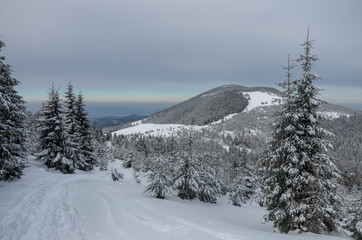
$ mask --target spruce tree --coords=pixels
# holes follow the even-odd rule
[[[216,203],[217,199],[220,195],[224,194],[224,188],[225,188],[223,180],[222,180],[218,170],[218,166],[212,163],[213,162],[209,154],[204,154],[206,155],[200,156],[202,162],[198,170],[198,185],[197,196],[200,201],[205,202],[212,203]],[[208,159],[211,162],[207,162]]]
[[[248,201],[252,196],[254,192],[255,183],[255,179],[249,166],[248,165],[248,158],[247,153],[245,148],[241,151],[233,147],[229,149],[234,153],[233,156],[234,157],[232,167],[231,179],[231,183],[229,189],[229,202],[235,206],[240,206]]]
[[[88,121],[87,114],[88,114],[85,110],[85,106],[82,94],[79,92],[75,105],[76,119],[77,125],[76,130],[76,134],[78,142],[77,160],[78,160],[77,164],[77,168],[81,170],[88,171],[92,170],[96,162],[96,158],[94,154],[94,145],[93,145],[91,129],[89,119]]]
[[[58,91],[54,89],[54,84],[49,93],[49,98],[44,104],[39,115],[38,123],[39,129],[39,145],[40,151],[37,155],[37,159],[44,161],[46,165],[50,168],[54,168],[64,173],[74,173],[75,170],[73,166],[73,157],[74,152],[72,150],[67,131],[64,124],[63,112],[62,105],[60,100]]]
[[[184,150],[179,152],[175,154],[176,160],[174,169],[175,171],[174,186],[178,191],[178,196],[182,199],[193,199],[197,197],[197,192],[199,188],[199,171],[200,167],[199,160],[193,152],[192,145],[193,144],[192,137],[192,131],[190,130],[186,145]]]
[[[79,123],[77,122],[76,101],[76,97],[73,91],[73,87],[71,83],[68,83],[66,93],[65,91],[64,98],[65,96],[64,105],[64,121],[65,125],[64,125],[68,136],[68,140],[69,144],[68,148],[71,153],[72,154],[70,154],[73,166],[73,169],[76,169],[78,160],[77,158],[80,154],[79,148],[78,144],[80,139],[79,140],[78,127]]]
[[[348,211],[347,222],[345,226],[343,227],[345,228],[351,232],[352,234],[351,236],[358,240],[362,239],[362,206],[361,208],[362,202],[362,198],[358,199],[354,199],[352,206],[349,207]]]
[[[317,110],[321,103],[317,96],[320,89],[312,84],[320,77],[311,72],[312,63],[319,59],[310,53],[313,43],[309,38],[309,30],[307,40],[303,45],[305,53],[296,60],[301,63],[304,76],[295,83],[295,91],[289,96],[275,125],[274,138],[264,156],[262,160],[263,173],[262,184],[265,194],[264,202],[268,208],[268,213],[265,217],[265,221],[273,221],[275,226],[282,232],[288,232],[293,230],[308,231],[319,233],[323,231],[332,231],[336,229],[336,217],[337,219],[335,192],[336,185],[333,179],[339,176],[338,171],[326,152],[330,144],[324,136],[329,133],[320,126],[320,119]]]
[[[170,176],[170,172],[169,163],[162,154],[152,159],[152,163],[151,170],[147,176],[150,183],[149,184],[146,188],[145,192],[149,193],[154,197],[158,198],[163,199],[167,196],[166,195],[170,193],[170,189],[172,185],[172,177]]]
[[[182,199],[194,199],[197,197],[197,193],[199,189],[199,162],[195,154],[191,153],[187,151],[181,151],[176,154],[176,163],[174,168],[175,172],[174,186],[178,191],[178,196]]]
[[[5,57],[0,55],[0,181],[7,180],[11,180],[15,178],[20,178],[22,171],[26,165],[26,161],[25,157],[27,153],[26,148],[26,140],[27,140],[25,123],[26,119],[24,102],[21,96],[16,92],[15,87],[21,83],[11,76],[12,71],[10,65],[4,63]],[[0,53],[5,44],[0,39]]]

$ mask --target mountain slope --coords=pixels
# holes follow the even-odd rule
[[[264,87],[248,87],[237,85],[225,85],[208,91],[198,95],[188,100],[167,109],[154,114],[143,121],[145,123],[172,124],[186,124],[205,125],[223,118],[229,114],[242,112],[249,105],[248,92],[265,92],[280,97],[283,95],[277,89]]]

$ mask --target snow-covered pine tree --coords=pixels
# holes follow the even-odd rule
[[[26,142],[27,138],[26,134],[25,121],[26,119],[24,102],[21,96],[16,92],[15,87],[21,83],[11,76],[12,71],[10,65],[4,63],[5,57],[0,55],[0,181],[9,180],[16,178],[20,178],[22,171],[26,165]],[[0,53],[5,44],[0,39]]]
[[[233,157],[234,157],[232,167],[231,180],[231,184],[229,188],[229,202],[234,205],[239,207],[247,202],[252,196],[254,192],[255,184],[255,178],[248,164],[248,159],[247,152],[245,148],[241,151],[234,147],[229,150],[234,152]]]
[[[199,189],[199,165],[198,160],[195,155],[187,151],[181,151],[176,154],[176,162],[174,168],[175,173],[174,186],[178,191],[178,196],[182,199],[194,199],[197,197],[197,193]]]
[[[79,123],[77,122],[76,101],[76,97],[73,91],[73,85],[69,82],[67,86],[67,90],[64,94],[65,99],[64,102],[64,121],[65,125],[64,125],[67,132],[69,144],[68,149],[70,152],[70,156],[72,161],[73,167],[73,169],[76,169],[78,164],[78,159],[77,159],[80,154],[79,147],[78,142],[79,144],[79,136],[78,131],[77,133]]]
[[[162,155],[153,158],[152,161],[151,171],[149,172],[148,177],[150,184],[146,187],[145,192],[149,193],[154,197],[158,198],[163,199],[167,196],[166,195],[170,193],[170,189],[172,185],[172,178],[170,175],[169,163],[167,159]]]
[[[76,108],[76,119],[77,125],[76,129],[78,144],[77,168],[81,170],[88,171],[92,170],[94,165],[96,164],[96,158],[94,154],[94,149],[91,130],[90,123],[87,117],[87,113],[85,110],[85,106],[82,94],[79,93],[75,104]]]
[[[38,160],[44,161],[46,165],[50,168],[54,168],[64,173],[74,173],[75,169],[73,167],[72,152],[70,148],[69,138],[66,129],[64,125],[63,112],[62,105],[60,101],[58,90],[55,90],[54,83],[50,91],[48,100],[44,104],[39,115],[38,121],[39,131],[39,147],[40,152],[36,154]]]
[[[178,152],[175,155],[176,160],[174,168],[174,172],[175,176],[174,181],[174,186],[178,191],[178,196],[182,199],[193,199],[197,197],[197,192],[199,188],[199,162],[197,157],[193,154],[192,143],[193,145],[192,136],[192,131],[190,130],[185,149]]]
[[[362,206],[361,208],[362,202],[362,198],[358,199],[354,199],[353,204],[349,207],[348,211],[347,222],[348,223],[343,227],[352,232],[352,237],[353,237],[358,240],[362,239]]]
[[[296,88],[284,105],[281,114],[276,123],[274,135],[274,139],[271,143],[262,160],[263,171],[262,184],[265,194],[264,202],[268,208],[268,214],[263,218],[267,221],[273,221],[275,226],[282,232],[288,232],[293,230],[308,231],[319,233],[323,231],[332,231],[336,229],[336,212],[335,185],[333,178],[339,177],[337,169],[329,157],[325,152],[330,145],[324,136],[329,133],[320,126],[320,119],[317,113],[317,109],[322,102],[317,98],[320,89],[312,84],[320,77],[311,72],[312,63],[319,59],[314,55],[310,54],[313,42],[309,40],[309,30],[307,40],[303,45],[305,52],[296,60],[302,64],[303,77],[295,83]]]
[[[222,179],[218,170],[219,166],[216,164],[216,160],[214,154],[204,154],[196,158],[200,159],[200,163],[198,169],[198,185],[197,196],[200,201],[205,202],[212,203],[216,203],[218,197],[224,193],[224,187],[225,189],[224,183]]]

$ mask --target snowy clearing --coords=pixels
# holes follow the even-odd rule
[[[210,240],[214,239],[235,240],[251,240],[255,239],[280,240],[286,239],[297,240],[336,240],[345,238],[307,233],[280,234],[273,232],[272,224],[261,224],[260,219],[266,210],[252,204],[252,206],[247,205],[240,208],[229,205],[223,197],[217,204],[203,203],[197,200],[187,201],[181,200],[174,196],[164,200],[154,199],[143,193],[146,182],[142,178],[142,184],[137,184],[132,175],[132,171],[121,169],[116,161],[110,168],[117,167],[126,175],[120,182],[112,182],[109,172],[103,172],[96,170],[90,173],[79,171],[75,174],[65,175],[53,170],[49,170],[39,162],[30,160],[30,167],[25,169],[23,178],[10,183],[0,182],[0,240],[81,240],[96,239],[100,240],[155,239],[181,239]]]
[[[275,105],[281,103],[281,101],[285,98],[269,93],[257,91],[256,91],[254,92],[243,92],[244,96],[247,95],[250,97],[248,106],[245,108],[244,112],[248,112],[258,107],[265,106],[270,106]]]
[[[187,130],[187,131],[191,129],[197,131],[203,128],[202,126],[195,126],[179,124],[146,124],[140,123],[138,124],[128,128],[122,129],[114,132],[112,133],[118,135],[122,135],[141,134],[147,136],[156,136],[169,137],[173,135],[175,135],[179,132],[183,132]]]

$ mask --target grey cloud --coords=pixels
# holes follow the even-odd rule
[[[191,1],[170,1],[166,0],[146,1],[98,1],[94,0],[62,1],[47,1],[43,0],[27,1],[14,0],[3,3],[0,12],[0,34],[8,47],[4,53],[14,68],[16,74],[31,78],[48,79],[52,78],[76,81],[77,86],[111,88],[115,86],[153,88],[177,88],[181,85],[215,86],[230,82],[235,83],[272,86],[283,78],[284,74],[280,67],[285,64],[287,54],[297,57],[302,51],[300,44],[305,40],[307,27],[311,27],[311,37],[316,39],[315,52],[322,59],[315,67],[329,85],[350,85],[361,87],[362,64],[362,33],[360,29],[362,4],[359,0],[343,1],[268,1],[207,0]],[[45,82],[45,87],[49,87],[49,82]]]

